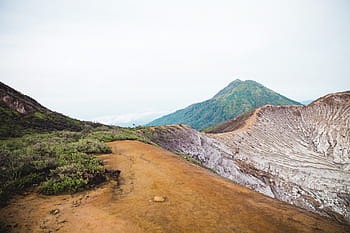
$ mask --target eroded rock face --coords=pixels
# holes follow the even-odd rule
[[[153,134],[154,138],[153,141],[168,150],[185,154],[201,162],[201,164],[216,171],[220,175],[252,189],[260,192],[270,197],[274,197],[272,191],[268,185],[262,180],[246,171],[245,171],[244,166],[241,162],[233,159],[232,150],[223,143],[215,139],[209,137],[185,125],[171,125],[169,126],[162,126],[153,128]]]
[[[3,97],[2,95],[1,101],[5,104],[12,109],[13,109],[22,114],[26,114],[31,113],[35,111],[31,106],[27,105],[24,104],[24,103],[17,100],[11,96],[9,95],[4,95]]]
[[[18,112],[19,113],[24,115],[31,114],[38,110],[48,110],[42,106],[34,100],[31,98],[20,93],[0,82],[0,104],[2,104]]]
[[[221,175],[250,188],[264,194],[341,221],[350,222],[350,91],[326,96],[307,106],[291,106],[285,107],[265,106],[256,110],[241,128],[228,132],[212,134],[203,134],[185,126],[171,126],[156,128],[154,132],[155,142],[168,149],[187,154],[199,160],[204,165],[215,170]]]

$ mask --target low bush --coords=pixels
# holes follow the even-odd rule
[[[49,195],[65,192],[69,191],[70,192],[75,192],[79,191],[83,189],[88,185],[89,181],[78,176],[73,176],[63,175],[57,180],[53,179],[49,179],[41,184],[39,191],[43,193]]]
[[[7,227],[7,223],[5,221],[1,220],[0,221],[0,233],[5,233],[9,232]]]
[[[89,154],[94,154],[111,153],[111,148],[97,140],[93,139],[80,139],[78,142],[72,143],[66,146],[71,147],[67,149],[70,150],[79,152],[83,152]]]
[[[148,141],[147,138],[143,137],[139,130],[136,130],[132,128],[126,128],[114,127],[116,128],[99,131],[95,131],[91,133],[86,136],[87,139],[92,139],[99,140],[105,142],[107,142],[119,140],[136,140],[145,142],[149,143],[149,139]]]

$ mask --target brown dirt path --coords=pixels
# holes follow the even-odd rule
[[[101,232],[105,233],[114,232],[132,233],[147,232],[153,233],[162,232],[170,233],[174,232],[215,232],[219,233],[236,232],[349,232],[349,228],[327,219],[262,195],[228,181],[213,174],[209,171],[189,163],[168,151],[136,141],[120,141],[109,143],[113,150],[113,154],[99,156],[109,168],[122,170],[119,186],[114,180],[96,189],[73,195],[45,196],[33,193],[28,195],[15,198],[10,205],[0,210],[0,218],[4,218],[11,226],[12,232]],[[165,202],[153,202],[155,196],[165,196]]]

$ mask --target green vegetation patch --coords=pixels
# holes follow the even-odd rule
[[[39,186],[39,191],[44,194],[49,194],[70,193],[75,192],[92,187],[102,182],[106,179],[106,171],[102,164],[95,156],[97,154],[111,153],[111,150],[104,142],[119,140],[138,140],[143,142],[150,143],[146,136],[147,129],[143,127],[136,128],[127,128],[102,126],[92,129],[87,129],[80,132],[60,131],[55,131],[50,133],[30,134],[17,138],[9,138],[4,140],[0,140],[0,205],[5,204],[13,194],[18,193],[28,187]]]
[[[97,158],[92,154],[110,153],[111,149],[101,142],[97,140],[85,139],[83,133],[69,132],[64,131],[42,134],[29,135],[19,138],[14,138],[1,141],[0,150],[0,167],[1,171],[0,180],[0,204],[4,204],[9,198],[11,194],[19,192],[27,187],[41,184],[39,190],[45,194],[53,194],[65,192],[75,192],[94,185],[104,180],[105,169]]]
[[[5,221],[1,220],[0,221],[0,233],[5,233],[9,232],[6,226],[7,226],[7,223]]]
[[[107,142],[121,140],[135,140],[143,142],[150,144],[152,144],[149,137],[148,138],[149,127],[141,127],[131,128],[115,127],[111,128],[109,127],[104,126],[96,128],[93,132],[92,132],[87,135],[86,138],[100,140],[98,141]]]

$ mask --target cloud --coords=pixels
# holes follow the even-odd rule
[[[36,99],[44,105],[56,111],[81,119],[93,120],[99,116],[106,116],[105,122],[122,122],[135,120],[134,116],[146,113],[151,109],[155,111],[172,111],[209,98],[234,79],[253,79],[275,91],[295,100],[313,99],[329,93],[349,89],[350,27],[349,2],[340,0],[328,1],[294,0],[208,1],[185,0],[171,1],[151,0],[147,1],[75,0],[48,1],[42,0],[0,1],[0,71],[1,81]]]

